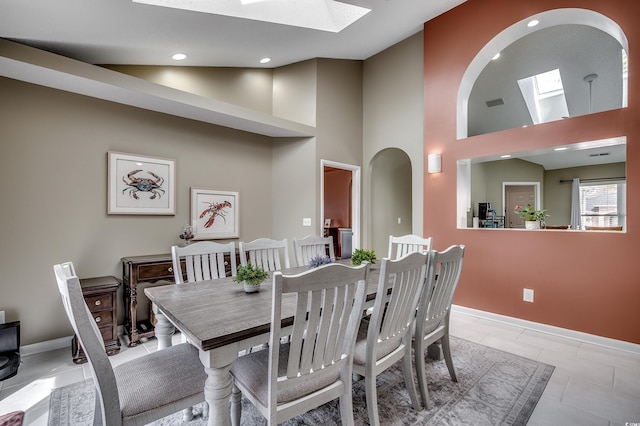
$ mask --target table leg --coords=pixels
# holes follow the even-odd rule
[[[172,337],[175,332],[175,327],[157,307],[154,303],[152,307],[154,313],[156,317],[157,322],[155,328],[155,335],[158,341],[158,350],[160,350],[172,346]]]
[[[236,345],[230,345],[224,347],[213,349],[209,351],[200,350],[200,358],[204,366],[207,377],[204,389],[205,399],[209,407],[208,426],[232,426],[229,407],[230,397],[232,393],[232,378],[230,372],[231,364],[237,357],[237,349]]]

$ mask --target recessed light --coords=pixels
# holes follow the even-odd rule
[[[539,21],[535,19],[533,20],[532,20],[527,23],[527,27],[534,27],[538,25],[539,23]]]
[[[492,59],[493,60],[495,61],[496,60],[501,56],[501,53],[499,52],[495,54]]]
[[[271,61],[271,58],[266,57],[261,59],[260,60],[259,62],[262,64],[265,64]]]
[[[512,156],[509,154],[504,154],[506,155],[501,155],[500,158],[509,158]]]
[[[569,148],[567,147],[560,147],[553,149],[556,151],[561,151],[566,150]]]
[[[186,59],[187,55],[183,53],[177,53],[172,56],[173,61],[174,60],[179,61]]]

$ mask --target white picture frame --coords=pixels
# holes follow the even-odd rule
[[[175,160],[171,159],[109,151],[108,156],[108,214],[145,215],[175,215]]]
[[[193,230],[194,240],[201,240],[235,238],[239,238],[239,192],[223,191],[204,188],[191,187],[191,223]]]

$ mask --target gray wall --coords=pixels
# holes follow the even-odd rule
[[[497,215],[502,215],[504,211],[502,195],[502,188],[503,182],[541,182],[541,193],[544,194],[544,168],[537,164],[518,159],[511,159],[506,160],[472,164],[471,177],[471,199],[474,216],[478,216],[478,202],[490,202]],[[546,204],[542,203],[545,209]]]
[[[27,344],[71,334],[52,275],[52,264],[73,260],[80,278],[107,275],[121,276],[120,257],[169,252],[171,246],[180,242],[178,235],[183,225],[190,221],[190,187],[194,186],[240,192],[240,239],[251,239],[271,234],[271,209],[263,207],[271,204],[272,142],[269,138],[173,117],[6,79],[0,79],[3,101],[0,107],[0,126],[3,130],[0,161],[1,191],[6,204],[2,214],[2,309],[7,309],[7,320],[20,320],[22,324],[22,343]],[[107,151],[117,151],[176,159],[176,216],[141,216],[107,215]]]
[[[253,85],[236,84],[225,91],[223,97],[263,109],[272,109],[275,115],[311,124],[317,121],[316,102],[326,118],[317,130],[321,138],[275,139],[148,111],[7,79],[0,77],[2,144],[0,150],[0,184],[5,204],[2,214],[2,270],[0,310],[5,310],[7,321],[20,320],[22,324],[22,344],[26,345],[70,335],[71,329],[63,312],[52,271],[52,264],[73,260],[80,278],[108,275],[122,276],[121,257],[169,252],[171,246],[182,242],[178,237],[183,225],[190,220],[190,186],[240,192],[240,240],[248,241],[260,237],[291,238],[317,232],[318,228],[302,228],[302,217],[319,217],[318,187],[320,155],[359,165],[361,160],[361,96],[361,62],[338,61],[320,65],[315,60],[273,71],[273,92],[253,89]],[[176,216],[107,215],[107,151],[115,151],[176,159]],[[327,98],[317,101],[318,72],[324,73],[321,84]],[[225,83],[233,80],[230,69],[220,73]],[[343,108],[333,113],[328,109],[331,102],[343,104]],[[123,319],[122,294],[120,290],[119,324]],[[196,84],[207,83],[199,69]],[[135,72],[155,74],[159,71],[146,68]],[[328,145],[320,150],[317,145],[321,139]],[[258,82],[265,80],[263,73],[257,73]],[[208,90],[216,91],[214,78]],[[251,95],[264,98],[250,100]]]
[[[423,64],[423,32],[419,33],[364,61],[363,126],[364,153],[363,162],[366,166],[363,175],[364,198],[363,209],[364,213],[363,248],[377,247],[376,254],[381,258],[380,253],[387,254],[388,236],[393,233],[405,232],[406,228],[400,229],[394,228],[391,223],[378,222],[388,220],[394,216],[382,216],[374,218],[372,212],[384,209],[384,205],[391,194],[384,192],[384,188],[374,187],[375,180],[373,177],[375,157],[388,148],[396,148],[405,152],[410,161],[407,166],[411,168],[410,175],[411,200],[402,211],[398,211],[393,214],[411,218],[411,233],[423,235],[423,210],[436,207],[430,200],[425,200],[424,189],[423,105],[424,87]],[[424,230],[425,235],[429,235],[429,230]]]

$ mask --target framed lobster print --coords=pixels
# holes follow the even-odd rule
[[[108,214],[171,215],[175,215],[175,161],[171,159],[159,158],[115,152],[108,152]]]
[[[191,216],[194,240],[237,238],[239,237],[239,193],[191,187]]]

